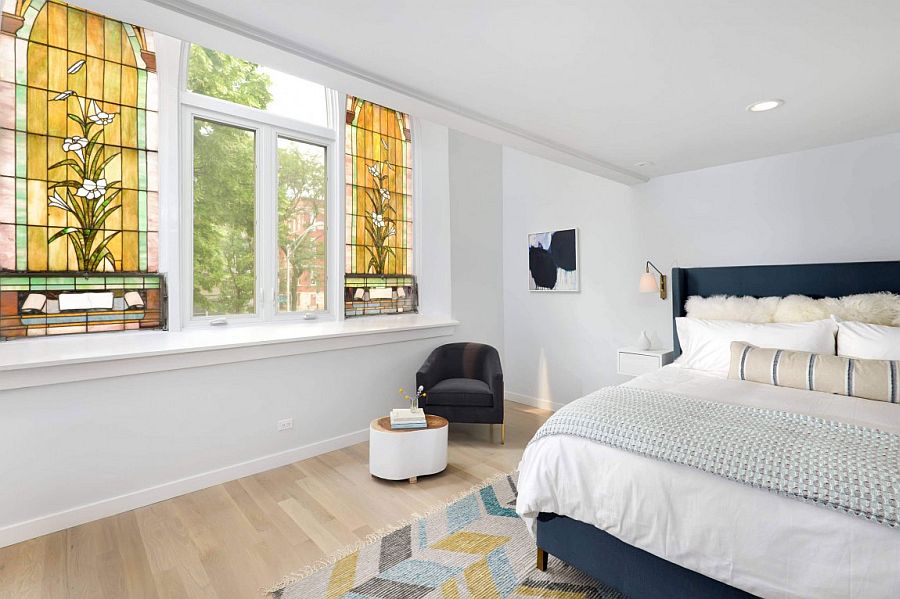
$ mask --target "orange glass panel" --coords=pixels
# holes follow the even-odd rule
[[[27,168],[26,172],[29,179],[36,179],[45,180],[47,172],[47,137],[43,135],[29,134],[27,137],[27,142],[26,146],[28,155]],[[43,199],[42,203],[47,203]]]
[[[119,104],[121,99],[121,65],[117,63],[106,61],[104,70],[103,99],[104,102]],[[112,107],[107,108],[108,112]]]
[[[87,13],[86,18],[86,31],[87,53],[94,57],[102,58],[104,54],[103,46],[104,44],[104,29],[103,18],[98,15]]]
[[[66,46],[69,50],[84,54],[86,50],[86,15],[84,11],[76,9],[70,7],[67,12],[68,21],[67,42]]]
[[[137,106],[138,102],[138,92],[137,69],[126,66],[122,67],[120,87],[121,93],[120,103],[124,106]]]
[[[121,49],[120,53],[121,57],[121,61],[123,65],[134,67],[138,65],[135,59],[134,51],[129,40],[127,33],[123,29],[120,36],[121,42]]]
[[[28,43],[28,50],[27,64],[28,74],[28,82],[30,86],[36,87],[42,89],[47,89],[48,55],[48,49],[45,45],[34,43]]]
[[[74,91],[78,97],[84,97],[86,93],[87,69],[83,67],[74,73],[68,73],[66,89]],[[85,54],[78,52],[67,52],[67,65],[72,66],[82,60],[88,59]]]
[[[44,271],[48,269],[47,228],[42,226],[27,226],[28,271]]]
[[[122,252],[121,256],[122,264],[122,269],[126,271],[135,271],[139,269],[138,254],[138,245],[139,241],[137,232],[126,231],[121,234],[122,240]]]
[[[121,175],[122,187],[128,189],[138,189],[138,154],[136,150],[127,148],[121,149]]]
[[[130,189],[125,189],[120,196],[122,199],[122,230],[138,230],[138,192]]]
[[[48,18],[48,34],[47,41],[48,45],[60,48],[66,48],[68,45],[68,17],[66,7],[60,4],[51,2],[46,5],[46,10]]]
[[[86,62],[86,66],[82,69],[86,71],[86,96],[89,98],[102,100],[104,85],[103,81],[104,71],[104,60],[88,56]]]
[[[121,130],[121,145],[129,147],[137,147],[137,109],[129,106],[122,106],[120,114],[119,123]]]
[[[65,238],[59,238],[48,245],[49,254],[49,258],[48,269],[54,271],[61,271],[68,270],[68,244]],[[51,222],[51,227],[47,230],[51,236],[59,231],[59,227],[53,227],[55,223]],[[66,224],[62,222],[62,227]],[[65,216],[61,216],[65,220]]]
[[[67,52],[59,48],[51,47],[48,51],[48,86],[50,90],[58,93],[68,89],[67,72],[69,65],[67,61]]]
[[[112,62],[121,63],[121,57],[122,51],[121,44],[122,28],[121,23],[107,19],[104,20],[105,27],[104,54],[105,59]]]
[[[68,118],[67,103],[59,101],[48,102],[47,109],[47,134],[51,136],[62,138],[66,137],[69,120]]]
[[[47,10],[42,10],[38,15],[34,21],[29,39],[31,42],[35,42],[43,44],[47,44],[47,17],[48,13]]]
[[[29,179],[27,182],[27,225],[46,226],[48,209],[47,200],[47,182],[40,180],[33,180]],[[46,246],[41,251],[46,257]]]
[[[46,134],[48,102],[47,97],[47,92],[41,89],[29,88],[27,90],[27,129],[29,133]]]

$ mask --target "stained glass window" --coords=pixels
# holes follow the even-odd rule
[[[52,0],[4,0],[0,41],[0,338],[157,327],[164,326],[164,282],[158,272],[157,76],[152,32]]]
[[[362,99],[348,96],[346,110],[345,168],[346,186],[345,313],[346,317],[416,311],[417,307],[417,293],[414,272],[412,144],[409,115]]]

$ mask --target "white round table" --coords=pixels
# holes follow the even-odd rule
[[[369,465],[371,475],[388,480],[401,480],[408,479],[411,484],[417,482],[417,477],[442,472],[447,467],[448,421],[440,416],[426,415],[427,428],[395,430],[391,429],[389,416],[373,420],[370,427]]]

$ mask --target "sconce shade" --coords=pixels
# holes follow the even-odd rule
[[[655,293],[659,292],[657,280],[654,274],[646,272],[641,275],[639,283],[639,291],[643,293]]]

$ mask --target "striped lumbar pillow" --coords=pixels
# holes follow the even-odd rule
[[[900,403],[900,361],[856,359],[840,356],[767,348],[759,348],[744,342],[731,342],[731,357],[729,378],[800,389],[805,389],[895,403]]]

